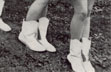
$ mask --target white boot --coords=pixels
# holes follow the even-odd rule
[[[40,41],[43,46],[45,46],[47,51],[54,52],[56,51],[55,47],[48,42],[46,38],[47,30],[49,24],[49,20],[45,17],[41,18],[40,17],[39,24],[39,29],[41,37],[41,40]]]
[[[22,42],[32,50],[41,52],[46,50],[46,48],[44,47],[37,41],[35,35],[36,37],[38,26],[38,22],[34,21],[23,21],[22,30],[19,35],[19,40]]]
[[[5,24],[1,18],[0,19],[0,29],[4,31],[10,31],[11,29],[6,23]],[[1,16],[3,9],[4,4],[4,0],[1,0],[0,3],[0,16]]]
[[[91,41],[86,38],[82,38],[83,43],[82,44],[82,51],[85,58],[85,61],[83,63],[84,69],[85,67],[86,72],[95,72],[95,70],[92,65],[90,61],[89,60],[89,52],[91,44]]]
[[[70,53],[67,57],[67,58],[71,64],[72,68],[75,72],[85,72],[83,65],[83,59],[82,61],[81,51],[82,43],[78,40],[74,39],[76,40],[71,40],[70,45]]]

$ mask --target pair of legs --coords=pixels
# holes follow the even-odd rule
[[[79,41],[82,37],[89,38],[90,26],[90,16],[93,5],[95,0],[72,0],[73,5],[74,7],[74,11],[75,13],[72,19],[71,24],[71,39],[79,39]]]
[[[31,6],[27,14],[26,19],[27,20],[23,21],[22,30],[19,35],[19,40],[29,47],[30,49],[36,51],[41,51],[39,52],[43,51],[47,51],[46,50],[51,52],[55,52],[56,51],[55,47],[48,42],[46,38],[48,25],[49,25],[49,21],[48,18],[45,17],[46,13],[47,13],[47,9],[46,8],[49,1],[50,0],[35,0],[33,4]],[[40,32],[41,40],[38,39],[38,29]],[[39,20],[39,22],[36,21]]]
[[[94,72],[94,69],[91,64],[89,60],[89,57],[88,57],[91,41],[87,38],[89,38],[90,26],[90,15],[94,2],[94,0],[72,0],[72,3],[74,7],[74,12],[75,12],[72,19],[71,24],[71,28],[70,26],[71,32],[71,37],[70,48],[70,52],[68,56],[68,59],[71,64],[74,71],[79,72]],[[55,48],[51,46],[46,39],[46,33],[47,29],[49,22],[48,24],[48,19],[46,18],[41,18],[43,11],[45,14],[45,8],[47,5],[49,0],[35,0],[35,1],[31,6],[29,10],[27,15],[26,20],[27,21],[23,22],[22,30],[19,36],[19,38],[22,42],[28,46],[33,50],[38,51],[44,51],[45,49],[47,50],[47,47],[54,49]],[[41,30],[40,31],[41,36],[42,40],[40,41],[36,41],[37,35],[37,29]],[[82,53],[84,55],[86,60],[83,63],[82,55],[81,57]],[[36,20],[39,20],[39,22],[36,22]],[[82,39],[82,42],[80,42],[80,39]],[[40,47],[42,46],[46,47],[46,48]],[[50,50],[49,48],[48,50]],[[48,45],[50,46],[47,46]],[[40,50],[41,49],[43,50]]]
[[[70,26],[71,34],[70,48],[70,52],[68,56],[68,59],[72,66],[73,70],[75,70],[75,72],[95,72],[95,71],[89,60],[89,55],[88,57],[90,48],[91,44],[91,41],[87,38],[89,38],[90,28],[90,16],[91,12],[94,2],[94,0],[72,0],[72,3],[74,7],[74,13],[71,23],[71,28]],[[83,56],[84,54],[85,59],[83,62],[83,59],[82,54]],[[83,41],[80,41],[81,40]]]
[[[1,17],[0,18],[0,29],[4,31],[10,31],[12,29],[6,24],[5,24],[1,18]],[[4,4],[4,0],[0,0],[0,15],[0,17],[2,13]]]

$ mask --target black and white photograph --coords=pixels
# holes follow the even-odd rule
[[[111,0],[0,0],[0,72],[111,72]]]

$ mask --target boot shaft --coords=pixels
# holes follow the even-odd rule
[[[39,19],[39,28],[41,36],[42,39],[46,39],[47,31],[49,23],[49,22],[48,18],[44,17],[43,17]]]
[[[35,21],[23,21],[22,27],[22,31],[20,31],[24,34],[29,34],[36,33],[38,29],[38,23]]]
[[[43,17],[39,19],[39,24],[40,22],[39,27],[42,29],[47,30],[49,23],[49,19],[45,17]]]
[[[70,43],[70,54],[74,56],[81,57],[81,55],[82,43],[78,40],[74,39],[76,40],[71,40]]]
[[[91,46],[91,40],[90,40],[86,38],[82,38],[82,45],[83,49],[82,47],[83,56],[84,55],[86,60],[89,60],[89,53]]]
[[[84,47],[88,49],[90,49],[91,44],[91,40],[90,40],[87,38],[82,38],[82,42],[83,46]]]

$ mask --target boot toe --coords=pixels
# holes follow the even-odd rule
[[[11,29],[8,25],[7,27],[3,28],[4,31],[11,31]]]
[[[83,65],[86,71],[87,72],[95,72],[95,70],[91,64],[90,61],[85,61],[87,62],[83,62]]]
[[[27,44],[31,50],[41,52],[46,50],[43,46],[38,43],[30,42],[32,43],[29,43]]]
[[[47,51],[52,52],[56,52],[56,48],[47,41],[40,40],[40,43],[45,47]]]
[[[1,25],[0,23],[0,29],[4,31],[11,31],[11,27],[4,23],[1,23],[0,21]]]
[[[56,52],[55,46],[54,48],[51,44],[50,46],[48,46],[46,50],[50,52]]]

